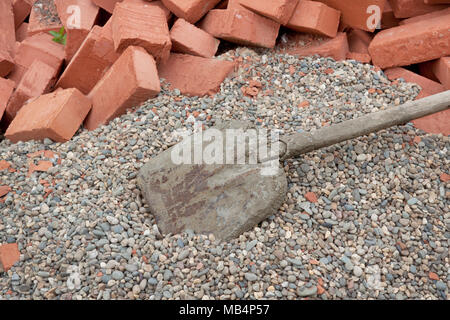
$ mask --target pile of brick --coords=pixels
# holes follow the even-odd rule
[[[309,40],[295,43],[284,51],[301,56],[317,54],[338,60],[353,59],[374,65],[384,70],[391,79],[401,78],[422,85],[421,97],[450,89],[450,0],[211,0],[1,0],[0,5],[0,109],[1,128],[12,142],[49,138],[55,141],[68,141],[82,124],[89,130],[93,130],[160,93],[160,78],[187,95],[215,94],[226,77],[235,70],[237,62],[215,59],[220,42],[225,41],[243,45],[274,48],[280,35],[289,30]],[[447,111],[437,124],[433,122],[436,116],[418,120],[417,125],[429,131],[440,132],[439,126],[449,127],[450,116]],[[66,45],[58,43],[49,32],[59,31],[63,26],[66,32]],[[430,129],[430,120],[435,128]]]

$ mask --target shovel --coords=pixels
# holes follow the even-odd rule
[[[174,234],[189,230],[202,234],[212,233],[218,239],[229,240],[252,228],[260,222],[277,211],[284,202],[287,191],[287,180],[284,170],[280,169],[277,174],[265,175],[261,173],[270,161],[273,165],[274,160],[260,161],[255,164],[238,164],[174,163],[174,151],[178,144],[148,161],[139,171],[137,182],[145,200],[155,217],[159,228],[163,234]],[[297,157],[306,153],[397,125],[404,124],[415,119],[448,109],[450,104],[450,90],[398,106],[326,127],[307,133],[298,133],[280,137],[279,156],[275,158],[277,170],[279,167],[279,161]]]

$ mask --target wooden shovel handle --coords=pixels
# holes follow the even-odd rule
[[[450,90],[427,97],[422,99],[409,102],[397,107],[390,107],[389,109],[373,113],[357,118],[319,129],[315,131],[307,133],[299,133],[281,137],[280,141],[285,143],[285,152],[281,159],[282,160],[293,158],[308,152],[332,145],[397,125],[404,124],[412,120],[448,109],[450,105]]]

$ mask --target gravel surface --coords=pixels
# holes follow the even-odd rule
[[[13,169],[0,171],[1,184],[10,186],[12,190],[0,205],[0,243],[18,242],[21,260],[7,272],[0,273],[0,299],[285,299],[448,299],[450,282],[448,245],[450,237],[449,182],[441,181],[440,175],[449,171],[449,137],[429,135],[408,124],[330,147],[284,163],[289,185],[287,199],[279,212],[233,241],[220,243],[211,235],[196,235],[190,232],[179,235],[161,235],[136,186],[137,171],[148,160],[178,141],[172,133],[177,129],[191,127],[194,116],[208,128],[220,119],[243,119],[286,133],[313,129],[400,104],[415,98],[419,91],[418,86],[401,82],[392,86],[380,70],[352,61],[336,62],[331,59],[312,57],[300,60],[288,55],[276,55],[269,51],[238,48],[223,55],[222,59],[235,59],[242,64],[238,73],[223,84],[220,92],[215,97],[191,98],[182,96],[176,91],[165,91],[132,113],[127,114],[92,132],[81,129],[72,140],[63,144],[48,141],[11,144],[6,140],[0,141],[0,159],[8,161]],[[50,167],[47,172],[29,170],[46,166]],[[34,153],[41,150],[52,150],[45,153]]]

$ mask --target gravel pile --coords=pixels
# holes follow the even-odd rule
[[[175,129],[191,128],[193,116],[208,128],[220,119],[242,119],[285,133],[314,129],[413,100],[421,89],[414,85],[401,82],[394,85],[372,66],[350,61],[336,62],[331,59],[313,57],[302,59],[261,50],[256,52],[243,47],[222,54],[221,59],[233,59],[242,63],[238,73],[223,84],[220,92],[213,97],[191,98],[165,90],[156,99],[92,132],[82,130],[69,142],[62,144],[49,141],[11,144],[6,140],[0,141],[0,159],[8,161],[16,171],[0,170],[1,183],[13,188],[0,205],[0,243],[18,242],[21,253],[20,263],[0,275],[0,299],[7,299],[271,299],[298,299],[304,297],[315,299],[447,299],[450,281],[448,245],[450,237],[449,183],[441,181],[440,174],[449,170],[449,137],[428,135],[408,124],[327,148],[284,163],[289,182],[287,200],[279,212],[233,241],[220,243],[211,235],[182,234],[162,236],[142,199],[136,185],[137,171],[149,159],[176,143]],[[49,161],[52,166],[47,172],[28,172],[40,160]],[[31,154],[41,150],[51,150],[51,152]]]

